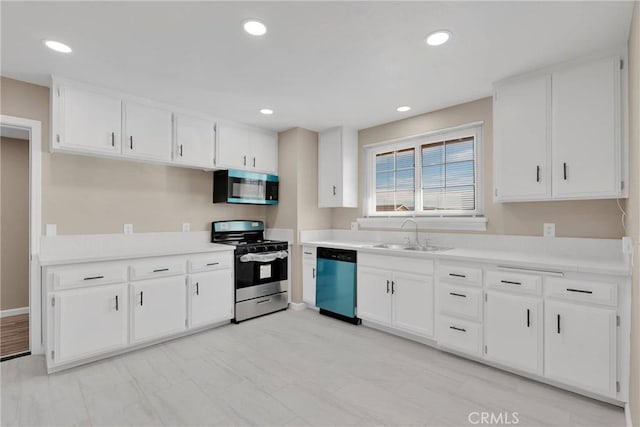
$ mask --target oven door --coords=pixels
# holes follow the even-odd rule
[[[281,282],[287,280],[288,262],[288,251],[276,251],[278,252],[255,253],[235,256],[235,273],[236,301],[240,301],[284,291],[287,290]]]

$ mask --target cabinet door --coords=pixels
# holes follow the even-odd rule
[[[276,133],[262,130],[250,130],[249,135],[249,139],[250,167],[257,171],[277,175],[278,155],[278,138]]]
[[[249,133],[247,128],[222,123],[218,123],[217,127],[216,166],[221,168],[238,169],[244,170],[249,168]]]
[[[357,316],[362,319],[390,325],[391,323],[391,276],[389,272],[373,268],[365,267],[359,267],[357,273]]]
[[[547,300],[545,310],[545,376],[551,379],[556,380],[603,395],[614,397],[616,393],[616,314],[615,310]]]
[[[172,144],[171,114],[169,111],[156,107],[130,102],[126,102],[124,106],[125,111],[124,118],[124,132],[123,151],[127,156],[139,158],[143,159],[167,161],[171,160],[171,142]]]
[[[485,309],[485,341],[487,358],[493,361],[525,371],[542,374],[542,300],[537,298],[508,294],[500,292],[488,291]]]
[[[57,110],[55,119],[57,127],[56,136],[52,139],[54,148],[67,148],[85,152],[117,154],[121,152],[121,112],[122,104],[119,98],[73,87],[59,86],[59,91],[54,98]]]
[[[547,199],[551,197],[551,171],[547,168],[548,148],[548,114],[550,107],[551,78],[547,75],[504,85],[497,90],[494,105],[495,126],[494,131],[495,150],[494,173],[496,180],[496,200],[501,201],[532,200]]]
[[[146,280],[130,284],[133,309],[132,341],[135,343],[161,337],[183,331],[186,326],[186,289],[184,276],[178,276],[169,278]]]
[[[579,197],[597,197],[616,196],[621,192],[620,155],[621,144],[620,107],[620,79],[619,58],[615,57],[593,62],[577,67],[553,73],[552,120],[553,196],[558,198]]]
[[[319,137],[318,148],[318,207],[336,207],[340,206],[341,195],[342,169],[341,128],[333,128],[321,133]]]
[[[185,165],[198,166],[209,168],[213,167],[215,140],[214,124],[212,121],[180,114],[173,114],[174,136],[174,161]]]
[[[316,294],[316,264],[315,260],[313,261],[303,261],[303,301],[314,306],[315,306],[316,302],[315,298]]]
[[[86,289],[79,289],[63,291],[54,294],[55,301],[54,310],[54,340],[55,354],[53,358],[54,363],[66,362],[121,348],[127,345],[128,338],[127,327],[127,299],[126,285],[110,285]]]
[[[434,312],[434,296],[433,277],[401,273],[393,273],[392,283],[393,319],[394,326],[401,328],[410,332],[429,337],[433,336]]]
[[[190,284],[189,300],[190,302],[190,327],[196,327],[208,324],[232,319],[234,315],[234,293],[233,274],[230,269],[221,270],[191,275],[189,280]]]

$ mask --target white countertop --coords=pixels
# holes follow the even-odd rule
[[[234,250],[234,246],[228,245],[211,243],[206,240],[206,234],[197,238],[182,238],[181,234],[170,235],[152,236],[119,236],[99,235],[79,237],[75,236],[71,237],[61,236],[43,243],[39,257],[40,266],[45,266],[130,259],[152,257],[183,255]]]
[[[630,268],[623,259],[618,260],[614,259],[583,257],[573,257],[565,255],[554,255],[525,252],[476,249],[464,248],[456,248],[437,251],[413,251],[401,249],[374,248],[373,246],[382,242],[365,242],[334,240],[326,241],[314,241],[304,242],[303,245],[351,249],[362,252],[392,255],[400,255],[404,257],[438,259],[443,260],[491,263],[507,267],[518,267],[548,271],[575,272],[627,276],[631,274]]]

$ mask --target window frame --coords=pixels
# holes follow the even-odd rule
[[[363,217],[368,218],[391,217],[476,217],[484,215],[483,154],[483,146],[482,141],[484,122],[476,122],[459,126],[432,131],[411,136],[367,145],[363,147],[365,152],[365,192],[363,200]],[[474,136],[474,168],[475,190],[475,210],[423,210],[422,173],[422,146],[430,144],[470,136]],[[415,148],[414,200],[416,209],[412,211],[390,211],[376,212],[375,200],[376,184],[376,155],[388,152],[406,149]]]

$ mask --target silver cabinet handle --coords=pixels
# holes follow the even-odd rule
[[[256,304],[259,304],[266,303],[271,301],[271,298],[268,298],[268,299],[256,302],[258,303]]]

